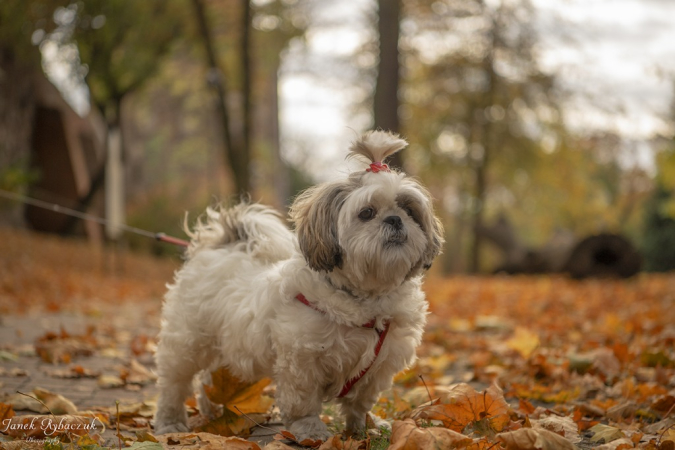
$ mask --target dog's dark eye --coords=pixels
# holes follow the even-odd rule
[[[418,212],[410,206],[403,206],[402,208],[409,217],[415,222],[422,227],[420,217]]]
[[[374,209],[371,207],[367,207],[360,211],[359,216],[358,214],[359,219],[363,220],[364,221],[368,221],[374,218],[376,213]]]

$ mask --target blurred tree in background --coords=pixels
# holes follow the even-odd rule
[[[34,179],[34,175],[27,172],[30,138],[30,124],[34,111],[33,98],[34,94],[31,83],[32,74],[37,70],[41,70],[41,54],[36,44],[57,27],[53,19],[54,11],[68,1],[46,0],[41,2],[13,1],[4,1],[0,3],[0,188],[17,189]]]
[[[225,199],[242,191],[249,191],[253,199],[261,199],[280,208],[286,207],[291,194],[290,170],[281,159],[279,139],[278,73],[282,52],[291,38],[302,34],[307,6],[278,1],[255,5],[246,16],[250,19],[249,56],[244,56],[241,25],[244,15],[242,1],[199,1],[200,10],[188,1],[188,35],[175,46],[152,84],[135,96],[129,109],[134,112],[124,127],[130,130],[132,145],[130,151],[133,171],[140,174],[129,205],[130,221],[137,226],[152,229],[162,227],[168,232],[179,234],[183,211],[189,211],[193,217],[217,198]],[[230,152],[237,154],[248,153],[232,165]],[[245,127],[248,131],[248,151],[242,143]],[[245,57],[250,65],[246,76],[241,67]],[[204,14],[206,29],[200,28],[199,14]],[[250,87],[245,87],[244,78],[250,78]],[[251,110],[244,115],[245,104]]]
[[[582,236],[606,231],[623,233],[648,249],[663,249],[672,235],[667,221],[672,219],[672,135],[657,159],[658,174],[626,161],[626,152],[636,152],[620,134],[602,130],[578,133],[568,127],[563,106],[571,93],[560,88],[555,76],[541,70],[535,8],[527,1],[518,2],[395,0],[369,0],[360,13],[354,8],[355,23],[335,23],[320,12],[337,6],[315,0],[151,0],[135,2],[116,0],[11,0],[0,3],[0,69],[6,82],[0,84],[6,102],[0,104],[0,181],[11,188],[31,181],[31,175],[21,170],[28,155],[24,123],[30,123],[31,109],[22,105],[31,92],[22,75],[39,66],[40,52],[56,48],[58,56],[71,66],[71,78],[87,84],[92,108],[102,112],[110,134],[121,133],[128,223],[142,228],[179,234],[183,211],[197,212],[217,198],[250,192],[253,198],[284,208],[297,190],[311,181],[320,162],[312,141],[292,143],[303,151],[291,158],[282,154],[279,119],[279,77],[302,75],[330,86],[327,73],[353,87],[343,94],[355,100],[354,117],[372,117],[371,125],[401,132],[411,145],[398,163],[431,187],[447,229],[444,269],[456,271],[487,271],[495,266],[494,249],[484,243],[480,231],[501,215],[508,217],[520,239],[532,246],[543,245],[560,233]],[[291,49],[315,46],[317,37],[350,26],[359,31],[354,53],[336,53],[321,60],[308,54],[294,61],[297,66],[280,70]],[[102,168],[93,179],[92,191],[106,178]],[[129,238],[134,246],[150,246],[144,239]],[[335,49],[345,44],[335,37]],[[645,206],[652,193],[655,200]]]
[[[122,126],[123,102],[129,95],[137,91],[157,73],[160,61],[169,53],[175,40],[184,33],[184,24],[185,9],[180,0],[152,0],[140,2],[129,2],[122,0],[89,0],[81,2],[72,3],[56,16],[59,27],[49,38],[62,46],[77,45],[77,57],[72,57],[73,73],[84,72],[84,79],[89,89],[91,103],[102,113],[107,125],[107,161],[94,176],[89,193],[81,201],[81,208],[85,208],[107,179],[106,191],[118,191],[116,196],[108,196],[108,202],[117,197],[117,209],[124,208],[126,179],[122,178],[126,159],[124,147],[125,138]],[[116,172],[111,172],[111,165],[120,165],[119,175],[114,179]],[[125,220],[125,211],[117,211],[121,220]]]
[[[618,163],[620,143],[608,135],[575,136],[566,127],[561,105],[567,93],[558,88],[554,76],[540,71],[537,50],[537,34],[533,28],[535,11],[529,1],[490,3],[479,0],[435,2],[408,0],[405,4],[404,32],[405,78],[403,89],[404,133],[413,144],[407,155],[410,171],[420,173],[443,203],[447,228],[446,269],[454,270],[484,271],[495,262],[482,260],[489,253],[479,232],[488,219],[504,213],[513,221],[520,237],[528,243],[542,245],[559,230],[580,234],[605,230],[626,231],[627,219],[637,222],[631,207],[645,192],[634,192],[632,177],[642,181],[646,178],[642,172],[624,174]]]
[[[491,208],[507,206],[506,202],[524,200],[513,192],[514,185],[527,182],[534,171],[546,165],[544,159],[558,150],[563,140],[565,131],[558,105],[553,77],[539,71],[534,50],[537,36],[532,28],[533,7],[527,1],[503,3],[492,6],[481,1],[432,3],[412,0],[407,2],[405,47],[407,75],[404,88],[406,123],[405,132],[414,144],[416,162],[414,170],[425,173],[440,195],[444,197],[456,219],[449,230],[450,253],[467,250],[461,244],[471,238],[468,269],[475,272],[481,269],[481,235],[475,231],[484,225],[485,217]]]
[[[274,180],[273,190],[277,195],[271,200],[280,205],[284,205],[289,194],[286,170],[281,162],[279,145],[277,76],[282,52],[290,39],[302,33],[303,7],[295,6],[295,2],[271,1],[258,4],[247,1],[212,1],[192,0],[199,37],[208,69],[207,78],[209,85],[215,90],[217,109],[222,121],[222,139],[233,182],[232,190],[238,194],[250,193],[266,183],[255,182],[256,176]],[[275,171],[263,169],[266,165],[265,161],[271,161]],[[258,150],[263,151],[263,155],[254,155]]]

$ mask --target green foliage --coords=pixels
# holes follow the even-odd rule
[[[39,178],[39,171],[28,169],[27,164],[17,163],[18,164],[13,164],[8,167],[0,168],[0,189],[16,192],[21,191],[31,184],[36,182]]]
[[[85,0],[68,6],[73,12],[73,22],[62,25],[72,33],[65,38],[72,38],[77,44],[81,63],[86,65],[88,69],[86,80],[91,92],[92,99],[103,111],[110,101],[119,101],[126,94],[138,88],[147,80],[157,72],[162,57],[167,54],[176,38],[180,36],[185,25],[186,13],[184,2],[173,0],[148,0],[131,2],[120,0]]]
[[[153,232],[162,232],[170,236],[187,239],[183,228],[183,221],[187,214],[189,223],[195,220],[205,209],[212,202],[208,195],[201,191],[196,191],[185,181],[167,186],[166,189],[154,189],[136,197],[127,207],[127,223],[132,226]],[[124,235],[131,248],[150,252],[159,256],[168,256],[175,255],[180,249],[168,244],[154,241],[146,237],[132,234]]]
[[[533,167],[539,154],[554,149],[556,133],[560,128],[560,115],[555,95],[553,77],[540,72],[532,52],[535,36],[528,19],[534,13],[527,1],[493,10],[479,1],[454,4],[441,13],[436,9],[429,10],[426,2],[408,1],[407,11],[419,31],[408,39],[406,59],[409,75],[404,88],[404,115],[411,126],[406,127],[406,135],[423,148],[431,149],[431,153],[424,155],[424,168],[437,177],[445,177],[448,172],[464,172],[489,163],[498,173],[492,174],[498,183],[504,172],[512,173],[517,168],[528,170]],[[434,38],[445,41],[456,41],[455,45],[431,46],[428,40]]]
[[[658,185],[662,187],[665,191],[675,192],[675,147],[658,154],[656,159],[658,170],[656,180]],[[675,220],[675,198],[671,194],[671,198],[662,204],[660,213]],[[675,138],[672,143],[675,144]]]
[[[45,0],[37,1],[15,0],[3,0],[0,4],[0,49],[11,50],[12,56],[38,65],[40,61],[40,56],[37,45],[47,33],[53,30],[56,26],[52,18],[55,10],[69,3],[68,0]]]
[[[646,269],[650,271],[666,271],[675,270],[675,148],[672,140],[670,147],[659,153],[656,158],[658,170],[656,177],[656,186],[644,210],[644,225],[642,243],[642,249],[645,260]]]
[[[642,249],[645,260],[645,266],[648,271],[666,271],[675,270],[675,216],[670,214],[669,207],[675,201],[675,197],[672,190],[666,190],[660,185],[655,191],[652,197],[645,208],[645,225]]]

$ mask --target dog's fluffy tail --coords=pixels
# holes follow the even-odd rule
[[[283,223],[278,213],[272,209],[262,205],[243,202],[228,209],[221,206],[209,207],[190,230],[186,222],[183,227],[191,240],[186,254],[189,260],[204,249],[227,248],[233,251],[240,251],[248,253],[255,258],[267,263],[271,263],[290,258],[295,250],[294,236],[287,226]]]

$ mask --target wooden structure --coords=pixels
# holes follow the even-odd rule
[[[37,174],[37,181],[31,185],[28,192],[30,196],[102,217],[104,210],[103,184],[105,160],[105,126],[101,117],[94,112],[85,117],[80,117],[63,98],[57,88],[39,71],[35,73],[33,81],[35,104],[31,135],[30,152],[30,171]],[[25,220],[28,226],[36,230],[61,234],[84,234],[91,240],[101,242],[103,237],[101,226],[91,222],[84,222],[49,210],[27,205],[24,212]]]

